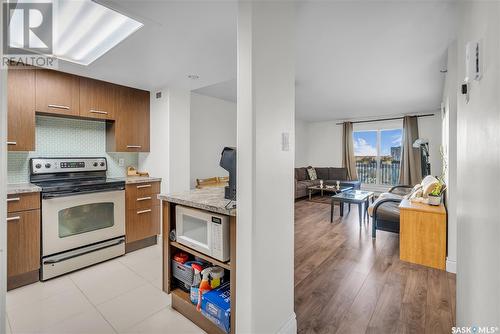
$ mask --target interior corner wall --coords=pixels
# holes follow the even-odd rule
[[[456,88],[458,92],[465,77],[465,54],[466,44],[470,41],[481,41],[480,52],[482,75],[480,81],[472,80],[469,85],[469,101],[459,93],[457,100],[457,195],[457,237],[457,326],[500,327],[500,259],[500,219],[498,214],[500,181],[499,173],[500,155],[500,1],[458,1],[459,10],[457,52],[457,62],[458,66]]]
[[[150,153],[139,153],[139,171],[146,171],[152,176],[162,178],[161,189],[161,193],[168,193],[167,188],[169,172],[169,161],[168,157],[169,149],[169,145],[168,126],[169,128],[168,95],[167,90],[157,90],[150,93]],[[159,98],[155,97],[157,92],[161,92],[162,96]]]
[[[425,138],[429,140],[429,161],[431,165],[431,175],[436,176],[441,176],[442,172],[442,163],[440,151],[440,148],[442,144],[442,124],[441,115],[440,111],[436,111],[434,116],[424,117],[418,117],[419,138]]]
[[[7,70],[0,68],[0,155],[0,222],[2,222],[0,225],[0,333],[3,333],[6,327],[6,303],[7,271],[7,251],[6,247],[7,243],[7,224],[4,223],[7,217],[7,144],[6,146],[7,138]],[[3,26],[3,7],[2,5],[0,8],[0,26]],[[3,45],[3,34],[0,34],[0,45]],[[3,51],[0,47],[0,56],[3,60]]]
[[[151,176],[162,178],[161,192],[165,193],[180,192],[189,190],[190,168],[190,91],[172,88],[157,89],[151,93],[150,110],[150,153],[139,153],[139,170],[148,171]],[[161,98],[156,98],[156,92],[161,92]]]
[[[447,166],[445,176],[445,182],[447,186],[447,190],[445,194],[448,216],[447,215],[448,225],[448,238],[446,270],[450,272],[456,273],[457,249],[457,86],[457,45],[455,40],[448,48],[447,65],[447,70],[443,94],[443,104],[444,112],[442,122],[442,134],[443,150],[446,157],[446,162]]]
[[[227,146],[232,147],[236,147],[236,103],[212,97],[191,93],[190,138],[190,184],[191,188],[195,187],[197,178],[207,178],[217,176],[227,176],[228,172],[219,166],[220,157],[223,148]]]
[[[237,222],[237,263],[236,274],[238,278],[236,314],[236,333],[297,333],[294,309],[294,171],[295,87],[295,3],[286,1],[238,1],[238,13],[237,144],[237,199],[238,203]],[[288,133],[290,141],[287,145],[285,138]]]
[[[308,136],[308,127],[309,123],[302,120],[296,119],[295,122],[295,167],[301,167],[308,166],[308,149],[309,149],[308,145],[309,141]]]

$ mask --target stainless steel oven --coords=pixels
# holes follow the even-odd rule
[[[107,164],[105,158],[94,158],[84,159],[80,158],[50,159],[31,159],[31,181],[42,187],[42,281],[47,279],[121,255],[125,254],[125,186],[124,181],[105,178]]]

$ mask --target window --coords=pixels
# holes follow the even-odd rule
[[[399,178],[401,154],[402,134],[402,129],[396,129],[361,130],[353,132],[354,152],[356,159],[356,166],[358,178],[362,183],[369,184],[394,185],[398,184]]]

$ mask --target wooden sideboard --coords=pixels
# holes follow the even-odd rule
[[[400,259],[406,261],[438,269],[446,270],[446,265],[447,228],[446,209],[444,205],[434,206],[414,202],[404,199],[400,205]]]

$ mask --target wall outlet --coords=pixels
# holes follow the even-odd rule
[[[118,165],[121,167],[123,167],[125,162],[123,158],[120,158],[118,161]]]

